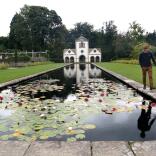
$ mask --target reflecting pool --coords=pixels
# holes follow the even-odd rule
[[[108,75],[103,71],[95,66],[90,64],[74,64],[49,73],[21,84],[16,85],[0,92],[0,140],[24,140],[28,141],[39,140],[65,140],[69,141],[84,140],[96,141],[103,140],[152,140],[156,139],[156,125],[155,121],[156,117],[156,103],[140,95],[134,90],[130,88]]]

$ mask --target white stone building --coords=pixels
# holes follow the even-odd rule
[[[101,49],[99,48],[94,48],[90,49],[89,47],[89,43],[88,39],[84,38],[86,37],[80,36],[79,38],[75,40],[75,49],[64,49],[63,54],[63,59],[65,63],[71,63],[75,62],[76,63],[93,62],[101,62]]]

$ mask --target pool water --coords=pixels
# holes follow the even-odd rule
[[[79,140],[88,140],[92,141],[107,140],[152,140],[156,139],[156,126],[155,122],[156,116],[156,103],[140,95],[134,90],[128,87],[110,76],[100,69],[93,65],[89,64],[74,64],[33,79],[27,82],[16,85],[11,88],[1,91],[0,96],[0,140],[24,140],[28,141],[39,140],[64,140],[69,142]]]

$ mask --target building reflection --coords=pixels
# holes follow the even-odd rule
[[[65,67],[64,68],[64,74],[65,78],[76,78],[76,82],[77,84],[82,83],[87,83],[89,79],[94,78],[100,78],[101,76],[101,70],[95,66],[91,64],[75,64]]]

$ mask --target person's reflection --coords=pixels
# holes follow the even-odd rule
[[[138,129],[141,131],[140,136],[143,138],[145,138],[145,132],[150,130],[152,125],[153,125],[154,122],[156,118],[151,119],[151,108],[152,108],[150,104],[149,105],[147,110],[146,110],[142,108],[140,118],[139,116],[138,123]],[[145,103],[144,101],[142,105],[143,105],[144,107]]]

